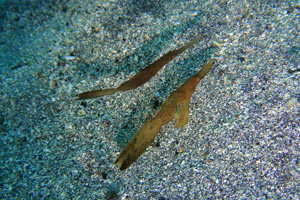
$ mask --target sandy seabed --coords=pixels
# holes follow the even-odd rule
[[[300,127],[300,86],[299,81],[300,45],[300,6],[299,1],[253,0],[244,1],[232,0],[182,0],[149,0],[145,1],[131,0],[118,1],[114,0],[53,0],[47,1],[25,0],[0,0],[0,110],[0,156],[0,199],[146,199],[299,199],[300,171],[299,157]],[[121,171],[113,164],[122,149],[143,124],[157,113],[165,99],[188,78],[198,71],[210,56],[214,58],[215,64],[207,75],[198,85],[189,103],[190,110],[189,123],[183,128],[174,128],[174,120],[163,127],[153,143],[142,156],[125,171]],[[199,34],[203,35],[201,41],[177,57],[148,82],[137,89],[91,100],[75,100],[78,93],[96,89],[116,87],[168,51],[181,47]]]

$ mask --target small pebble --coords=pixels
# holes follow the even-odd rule
[[[82,116],[86,115],[86,111],[82,110],[80,110],[77,112],[78,116]]]
[[[57,84],[55,80],[50,80],[50,83],[49,84],[51,89],[52,89],[56,88]]]
[[[68,61],[73,60],[77,57],[73,56],[66,56],[65,59]]]
[[[293,97],[291,98],[286,102],[286,106],[290,109],[291,109],[298,103],[297,98]]]

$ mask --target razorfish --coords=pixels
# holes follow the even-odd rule
[[[184,51],[192,46],[200,40],[201,36],[199,36],[184,46],[176,50],[171,51],[165,54],[157,60],[136,74],[127,81],[126,81],[116,88],[103,89],[85,92],[78,95],[78,99],[89,99],[113,94],[120,91],[127,91],[133,89],[135,89],[149,81],[153,76],[155,76],[160,69],[171,61],[178,55]]]

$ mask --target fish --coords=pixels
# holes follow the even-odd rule
[[[131,139],[128,143],[126,147],[122,150],[115,162],[120,170],[125,170],[141,156],[146,150],[148,146],[152,143],[154,139],[158,134],[160,130],[163,125],[169,123],[174,117],[175,119],[174,127],[184,127],[188,123],[189,111],[189,104],[190,99],[194,92],[196,87],[200,80],[204,78],[209,71],[213,65],[214,60],[210,58],[208,63],[205,64],[200,71],[190,78],[170,95],[163,103],[160,110],[154,118],[145,122],[139,130]]]
[[[103,89],[85,92],[79,94],[77,99],[79,100],[86,99],[90,99],[99,97],[107,95],[111,95],[117,92],[130,90],[135,89],[149,81],[152,77],[156,75],[159,70],[171,61],[177,56],[183,52],[187,49],[191,47],[201,39],[201,35],[199,35],[193,40],[187,44],[180,48],[176,50],[173,50],[165,54],[148,66],[143,69],[128,80],[123,83],[118,87],[117,88],[113,88]]]

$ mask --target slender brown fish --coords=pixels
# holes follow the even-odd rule
[[[182,47],[176,50],[171,51],[164,55],[160,58],[136,74],[127,81],[121,84],[119,87],[115,88],[105,89],[101,90],[97,90],[85,92],[78,95],[78,99],[89,99],[103,96],[113,94],[120,91],[125,91],[137,88],[138,87],[149,81],[153,76],[155,76],[158,71],[172,60],[178,55],[184,51],[192,46],[200,40],[201,36],[199,36],[193,40],[189,43]]]
[[[127,145],[120,154],[115,163],[121,170],[127,169],[146,149],[152,142],[157,135],[161,127],[165,124],[172,120],[175,114],[175,127],[179,126],[183,127],[188,121],[189,112],[188,103],[191,97],[194,92],[196,87],[199,82],[209,71],[213,64],[213,59],[211,58],[208,63],[204,65],[202,69],[195,75],[188,79],[185,83],[172,93],[162,105],[162,108],[154,118],[144,123],[140,130],[133,136]],[[179,106],[179,109],[176,113],[176,111]]]

